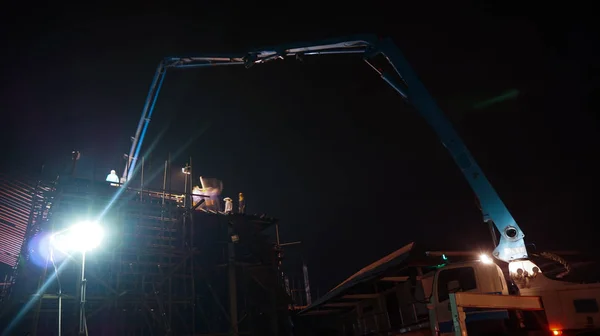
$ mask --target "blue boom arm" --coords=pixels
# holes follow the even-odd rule
[[[479,199],[485,222],[492,222],[500,233],[500,240],[494,251],[494,257],[507,262],[528,258],[524,240],[524,235],[507,208],[480,168],[452,125],[437,105],[400,51],[391,39],[379,39],[369,35],[319,41],[311,43],[301,43],[260,49],[238,54],[209,55],[193,57],[167,57],[159,64],[142,112],[132,145],[123,177],[124,181],[135,172],[136,160],[139,154],[167,69],[172,68],[186,68],[209,67],[221,65],[243,65],[247,67],[289,57],[301,59],[306,56],[337,54],[361,54],[364,61],[368,64],[395,90],[410,104],[415,108],[434,130],[451,155]],[[386,72],[378,69],[372,63],[375,58],[383,56],[393,70]],[[399,75],[394,77],[393,72]]]

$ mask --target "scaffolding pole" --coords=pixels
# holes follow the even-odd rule
[[[235,255],[235,248],[233,236],[233,223],[228,223],[228,234],[229,238],[228,245],[228,273],[229,291],[230,311],[231,333],[235,336],[239,336],[238,319],[237,296],[236,268]]]

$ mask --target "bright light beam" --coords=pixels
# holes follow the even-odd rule
[[[104,230],[98,223],[90,221],[85,221],[76,224],[65,230],[54,234],[51,238],[51,243],[54,248],[63,252],[86,252],[96,248],[100,245],[104,236]]]
[[[491,258],[487,255],[486,254],[482,254],[481,256],[480,254],[480,259],[479,259],[482,263],[487,264],[492,264],[493,262]]]
[[[4,336],[14,335],[12,329],[19,324],[19,323],[26,315],[38,300],[40,300],[42,295],[43,295],[52,283],[55,278],[56,278],[57,274],[62,272],[63,268],[65,268],[68,263],[64,261],[58,268],[55,273],[54,271],[50,276],[42,285],[37,291],[25,304],[2,333],[1,335]]]

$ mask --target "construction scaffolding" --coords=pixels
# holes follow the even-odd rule
[[[288,307],[290,302],[283,283],[275,244],[263,232],[277,221],[263,215],[231,214],[208,210],[191,201],[193,195],[162,190],[148,190],[67,177],[43,197],[48,216],[36,230],[27,236],[22,255],[24,262],[16,268],[15,280],[5,296],[0,327],[11,335],[30,333],[34,335],[58,335],[60,310],[63,335],[77,334],[80,308],[82,257],[77,254],[63,260],[54,260],[48,251],[51,247],[43,242],[49,234],[84,219],[99,217],[107,232],[102,247],[87,254],[85,261],[85,330],[95,335],[279,335],[290,326]]]
[[[42,181],[37,181],[31,177],[19,176],[12,176],[0,173],[0,234],[2,238],[0,241],[0,263],[13,267],[17,266],[25,238],[35,233],[39,228],[40,221],[44,221],[47,212],[45,206],[46,202],[44,197],[52,188],[53,183],[45,183]]]

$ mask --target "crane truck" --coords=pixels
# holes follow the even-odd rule
[[[448,265],[422,277],[419,281],[432,290],[425,291],[428,302],[431,331],[434,335],[449,334],[465,335],[470,316],[478,313],[477,307],[499,309],[544,309],[553,335],[579,334],[592,331],[598,333],[600,285],[575,284],[549,279],[529,257],[523,232],[449,121],[437,105],[400,50],[390,38],[380,38],[370,35],[358,35],[348,37],[262,48],[240,53],[207,55],[187,57],[167,57],[160,61],[151,84],[132,143],[121,181],[126,183],[135,172],[136,164],[167,70],[234,65],[250,67],[288,58],[302,59],[317,55],[356,54],[420,114],[433,129],[456,163],[479,200],[484,221],[498,230],[500,239],[492,254],[497,261],[508,263],[509,277],[518,286],[521,296],[509,296],[504,274],[497,265],[478,262]],[[461,269],[473,275],[475,282],[466,287],[457,277]]]

